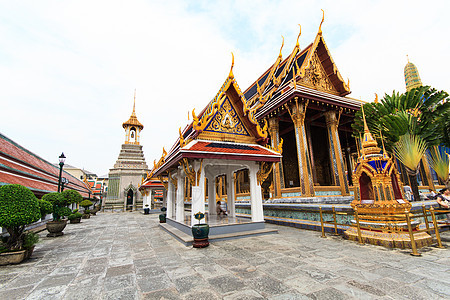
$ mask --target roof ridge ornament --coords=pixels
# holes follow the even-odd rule
[[[232,64],[230,69],[229,78],[234,79],[233,69],[234,65],[234,56],[233,52],[231,52],[232,58]]]
[[[319,26],[319,29],[318,34],[322,35],[322,31],[321,27],[324,21],[324,11],[325,10],[321,9],[323,14],[321,22]]]

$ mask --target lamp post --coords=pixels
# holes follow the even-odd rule
[[[58,192],[62,191],[61,190],[62,171],[64,163],[66,158],[63,152],[59,157],[59,161],[60,169],[58,185]]]

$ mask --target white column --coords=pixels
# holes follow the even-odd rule
[[[251,200],[251,216],[252,222],[264,222],[264,217],[262,201],[262,192],[261,187],[258,183],[256,175],[259,169],[259,165],[256,163],[249,165],[250,194]]]
[[[177,181],[176,202],[176,221],[183,223],[184,223],[184,175],[181,169],[179,168],[178,167],[177,177]]]
[[[191,221],[191,225],[198,224],[198,220],[195,219],[194,215],[199,212],[205,213],[205,189],[204,191],[205,173],[202,165],[200,173],[200,177],[198,180],[198,186],[196,181],[192,186],[192,192]],[[196,160],[193,164],[194,171],[197,172],[200,167],[200,162]],[[202,219],[200,223],[205,223],[205,219]]]
[[[227,196],[228,204],[229,216],[234,217],[236,216],[235,209],[235,203],[234,184],[233,171],[229,171],[226,175],[227,189]]]
[[[174,216],[174,204],[173,206],[175,199],[175,188],[171,180],[169,178],[168,180],[168,190],[165,196],[167,197],[167,201],[166,199],[167,205],[167,209],[166,216],[169,218],[173,218]]]
[[[216,195],[215,188],[215,179],[217,179],[213,176],[210,176],[208,179],[208,212],[210,216],[216,215],[216,203],[215,198],[216,200],[215,193]]]
[[[164,187],[163,189],[163,197],[162,206],[167,208],[167,191]]]

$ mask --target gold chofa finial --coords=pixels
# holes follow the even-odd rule
[[[322,30],[321,27],[324,21],[324,11],[325,10],[321,9],[323,14],[322,20],[319,26],[319,34],[322,34]]]
[[[408,63],[410,62],[409,59],[408,53],[407,56],[406,54]]]
[[[230,78],[234,78],[233,72],[234,62],[234,56],[233,52],[231,52],[232,56],[232,63],[229,75]]]
[[[282,58],[282,50],[284,46],[284,37],[282,34],[282,44],[280,50],[279,57]]]
[[[378,101],[378,96],[376,92],[375,94],[375,98],[374,103],[378,103],[379,99]]]
[[[298,49],[299,45],[299,38],[301,35],[301,26],[302,25],[298,24],[300,28],[299,31],[299,32],[296,43],[296,46]]]

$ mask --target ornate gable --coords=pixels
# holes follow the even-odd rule
[[[340,94],[334,86],[327,74],[320,60],[316,50],[312,56],[309,66],[306,70],[305,68],[304,76],[299,78],[296,83],[318,90],[338,95]]]
[[[204,130],[206,132],[217,132],[229,134],[234,135],[247,136],[251,136],[238,115],[235,108],[227,97],[223,102],[221,106],[216,113],[209,124],[208,124]]]
[[[245,97],[234,78],[232,71],[234,63],[234,56],[230,73],[216,96],[203,111],[201,115],[197,117],[193,111],[193,120],[192,128],[196,131],[195,138],[200,139],[222,141],[227,141],[241,143],[258,143],[263,144],[267,143],[267,121],[262,128],[254,116],[254,110],[247,107]]]

